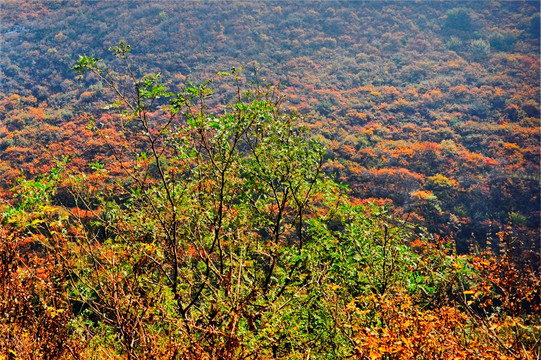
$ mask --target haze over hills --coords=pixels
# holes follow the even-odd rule
[[[261,350],[263,358],[296,357],[314,342],[322,353],[336,356],[430,356],[437,348],[450,348],[448,355],[475,358],[535,356],[539,319],[538,301],[540,230],[540,5],[538,1],[168,1],[0,0],[0,209],[5,252],[18,255],[0,265],[12,270],[25,267],[17,259],[37,251],[34,268],[50,261],[59,266],[31,279],[63,279],[62,285],[44,295],[33,285],[25,288],[31,298],[43,297],[66,313],[56,320],[50,310],[23,310],[50,321],[42,336],[51,336],[59,327],[73,344],[72,324],[98,349],[117,348],[118,358],[142,356],[156,339],[172,339],[170,355],[219,358],[211,349],[230,359]],[[102,299],[96,289],[105,278],[147,300],[159,293],[166,294],[153,309],[139,317],[127,310],[124,318],[107,323],[107,308],[144,306],[127,296],[117,298],[112,287]],[[88,270],[96,261],[114,265],[117,258],[134,267],[116,282],[114,266]],[[526,327],[511,345],[503,341],[510,333],[507,315]],[[443,324],[406,330],[399,325],[415,318],[418,324],[435,316]],[[239,276],[238,299],[230,297],[231,283],[224,276],[227,266]],[[167,325],[143,334],[157,313]],[[152,280],[130,283],[141,267]],[[181,321],[194,336],[171,332]],[[455,345],[433,334],[440,325]],[[393,320],[378,318],[378,308],[388,308]],[[194,353],[184,352],[192,341],[202,345]],[[316,275],[331,290],[318,292]],[[483,335],[467,335],[474,326],[487,330]],[[4,296],[20,296],[16,286],[4,291]],[[500,322],[475,317],[484,310]],[[137,329],[130,345],[128,326]],[[243,265],[254,272],[241,277]],[[279,322],[289,323],[291,330],[280,329]],[[0,330],[11,341],[19,336]],[[191,151],[179,134],[193,142]],[[89,291],[75,296],[77,286]],[[278,93],[284,94],[284,102],[275,101]],[[384,298],[398,288],[396,298]],[[389,343],[379,331],[389,331]],[[87,254],[78,263],[77,251]],[[228,245],[232,255],[225,260]]]

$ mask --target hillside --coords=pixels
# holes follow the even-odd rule
[[[391,199],[394,204],[436,233],[458,239],[463,250],[472,239],[485,243],[486,234],[511,224],[527,237],[538,238],[539,220],[539,49],[538,4],[534,2],[472,3],[340,3],[326,2],[303,5],[292,3],[202,3],[197,5],[177,3],[84,2],[4,2],[2,16],[3,125],[0,131],[1,143],[2,177],[10,182],[22,167],[32,176],[60,153],[42,153],[44,144],[77,148],[82,158],[93,157],[69,135],[84,123],[79,119],[103,100],[104,91],[99,83],[82,84],[69,69],[81,53],[107,57],[107,49],[122,40],[136,46],[133,55],[143,72],[162,72],[164,80],[176,86],[187,79],[200,82],[234,66],[256,67],[260,76],[283,83],[284,92],[289,95],[289,106],[304,116],[312,131],[328,147],[328,171],[350,186],[354,197]]]
[[[94,352],[98,358],[338,358],[420,358],[517,359],[539,357],[540,161],[540,35],[539,2],[452,2],[334,1],[226,2],[52,1],[4,0],[0,4],[0,196],[1,202],[0,297],[0,351],[12,351],[3,358],[88,358]]]

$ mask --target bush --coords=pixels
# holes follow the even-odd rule
[[[490,44],[486,41],[482,39],[472,40],[469,47],[474,59],[479,60],[485,59],[490,52]]]
[[[455,8],[447,11],[446,13],[444,27],[445,30],[449,30],[458,31],[463,34],[467,34],[473,30],[473,26],[471,14],[471,10],[464,8]]]

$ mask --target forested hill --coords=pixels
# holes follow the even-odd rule
[[[0,360],[112,359],[117,360],[419,359],[520,360],[541,358],[540,255],[540,22],[538,1],[154,1],[0,0]]]
[[[132,55],[143,73],[162,72],[164,80],[174,85],[213,78],[217,72],[244,64],[248,72],[255,67],[261,77],[285,83],[282,88],[289,97],[289,107],[304,115],[312,133],[328,148],[326,171],[351,187],[353,197],[392,200],[396,208],[431,231],[457,239],[462,250],[472,238],[480,242],[506,225],[511,225],[526,238],[539,238],[539,2],[479,2],[379,2],[375,1],[315,2],[226,2],[38,1],[6,0],[1,3],[1,72],[0,175],[7,188],[22,167],[30,176],[45,169],[64,151],[89,161],[93,154],[74,134],[82,132],[82,113],[96,109],[106,93],[102,85],[91,78],[90,83],[78,81],[69,67],[84,53],[109,58],[107,49],[122,40],[134,45]]]

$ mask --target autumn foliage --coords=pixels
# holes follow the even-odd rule
[[[254,3],[27,1],[4,1],[1,6],[0,177],[0,359],[34,359],[536,359],[541,356],[539,205],[539,4],[535,2],[387,3],[374,2]],[[119,37],[138,45],[133,50]]]

